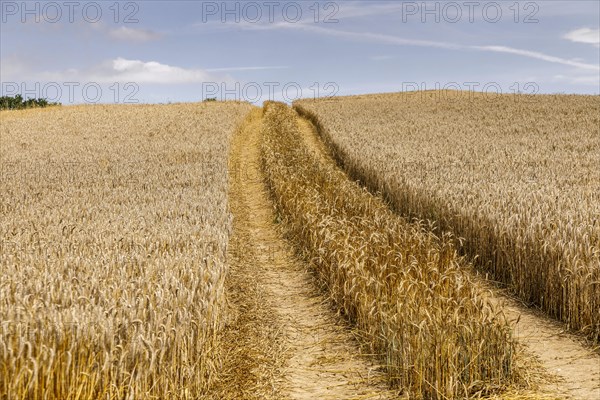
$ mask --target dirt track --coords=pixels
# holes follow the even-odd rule
[[[249,367],[244,373],[259,377],[251,385],[262,394],[247,395],[252,398],[262,397],[301,399],[375,399],[392,398],[385,382],[385,376],[369,359],[360,356],[358,345],[344,321],[331,310],[325,297],[320,294],[307,265],[296,258],[290,244],[283,239],[277,229],[272,205],[261,178],[260,163],[260,111],[255,113],[234,140],[231,157],[232,182],[230,196],[234,218],[234,236],[233,247],[237,246],[237,265],[233,273],[248,276],[254,285],[253,297],[264,302],[256,308],[245,306],[247,312],[261,314],[260,308],[269,310],[269,318],[257,317],[258,323],[267,321],[282,346],[263,358],[279,369],[272,377],[272,387],[269,394],[266,389],[268,376],[259,363],[245,362]],[[258,354],[269,353],[257,341],[249,347],[259,349]],[[268,337],[263,330],[254,334]],[[238,306],[245,300],[238,298]],[[245,357],[252,360],[252,354]]]
[[[511,320],[519,322],[515,325],[514,333],[521,344],[541,362],[542,366],[551,374],[559,378],[556,382],[542,384],[541,390],[554,394],[560,398],[583,399],[595,400],[600,399],[600,356],[581,343],[580,339],[571,334],[565,332],[563,327],[560,323],[549,319],[539,312],[530,309],[507,297],[501,297],[497,298],[505,303],[504,312]]]

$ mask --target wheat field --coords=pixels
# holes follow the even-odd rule
[[[370,353],[378,355],[386,368],[391,384],[400,388],[412,398],[440,399],[465,398],[487,394],[515,382],[517,374],[514,367],[515,347],[509,323],[500,311],[489,302],[486,292],[466,272],[466,265],[456,252],[451,235],[436,236],[422,223],[410,223],[394,215],[380,199],[374,197],[346,177],[343,172],[311,153],[302,137],[295,112],[282,103],[271,103],[266,106],[263,129],[263,163],[267,184],[288,237],[314,268],[323,286],[345,317],[358,326]]]
[[[219,332],[227,319],[223,281],[228,268],[225,259],[231,223],[227,197],[227,161],[230,136],[251,105],[240,103],[129,106],[78,106],[0,113],[2,143],[0,193],[0,238],[0,397],[11,399],[196,399],[209,392],[220,363]]]
[[[465,92],[437,91],[355,96],[322,100],[303,100],[295,103],[296,109],[320,127],[321,133],[346,171],[374,191],[381,192],[393,208],[404,216],[435,221],[438,228],[452,232],[463,240],[462,251],[472,257],[484,272],[507,285],[524,301],[540,307],[550,315],[564,321],[570,329],[585,334],[597,343],[600,338],[600,165],[600,97],[559,95],[530,96],[522,95],[490,95]]]
[[[376,95],[297,102],[292,109],[283,103],[267,102],[262,109],[240,102],[211,102],[167,105],[107,106],[75,106],[0,112],[0,399],[186,399],[341,398],[353,392],[378,398],[455,399],[462,398],[561,399],[557,390],[539,386],[557,380],[520,344],[514,315],[472,266],[511,286],[523,299],[538,304],[576,329],[598,340],[599,222],[598,124],[597,97],[537,96],[533,99],[468,97],[452,92],[408,97],[404,94]],[[594,371],[567,383],[593,394]],[[566,339],[548,350],[566,360],[555,348],[572,344]],[[567,358],[575,367],[596,362]],[[589,351],[578,343],[574,348],[580,355]],[[335,335],[324,335],[327,325]]]

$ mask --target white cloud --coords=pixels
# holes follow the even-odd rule
[[[142,83],[161,83],[165,84],[174,83],[194,83],[206,81],[212,79],[209,73],[200,69],[186,69],[159,63],[154,61],[145,62],[138,60],[129,60],[122,58],[118,58],[112,61],[112,71],[108,70],[108,74],[109,81],[130,81]]]
[[[119,57],[113,60],[107,61],[93,67],[83,70],[71,69],[59,72],[46,72],[40,74],[40,78],[47,81],[70,81],[103,83],[126,82],[164,84],[181,84],[220,81],[230,80],[228,78],[219,77],[203,69],[188,69],[164,64],[154,61],[145,62],[140,60],[131,60]]]
[[[597,46],[595,47],[600,47],[600,29],[580,28],[567,33],[562,37],[574,42],[581,43],[591,44]]]
[[[155,40],[162,38],[162,34],[148,30],[144,29],[138,29],[122,26],[115,29],[111,29],[109,32],[109,36],[114,39],[118,40],[138,42],[143,42]]]
[[[56,72],[44,72],[36,74],[36,78],[45,81],[67,81],[104,83],[127,82],[157,84],[186,84],[208,82],[234,82],[231,77],[219,72],[282,69],[289,67],[283,66],[248,66],[206,69],[184,68],[153,61],[132,60],[120,57],[82,70],[72,69]]]
[[[127,82],[157,84],[186,84],[208,82],[222,82],[233,83],[234,79],[225,73],[232,71],[253,71],[283,69],[290,68],[286,66],[246,66],[204,69],[194,68],[184,68],[161,63],[156,61],[147,61],[127,59],[122,57],[102,62],[96,65],[81,69],[70,68],[60,71],[34,71],[30,67],[33,63],[28,63],[23,59],[12,57],[0,58],[1,81],[8,81],[13,80],[17,81],[25,79],[46,82],[75,82],[86,83],[93,82],[101,84],[120,82]]]

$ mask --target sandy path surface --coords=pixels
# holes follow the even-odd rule
[[[515,324],[514,333],[519,342],[524,345],[526,350],[537,358],[547,371],[558,378],[558,382],[541,384],[541,389],[545,392],[551,393],[559,398],[570,399],[581,399],[600,400],[600,356],[583,344],[579,338],[565,331],[562,323],[550,319],[542,313],[526,307],[515,300],[497,293],[497,300],[504,305],[504,313],[513,321],[519,321]]]
[[[246,343],[237,347],[253,354],[237,357],[246,360],[244,373],[255,377],[252,388],[245,393],[246,398],[339,399],[375,399],[394,398],[385,381],[385,376],[369,358],[360,356],[358,344],[344,321],[331,310],[325,297],[320,294],[307,265],[296,258],[290,244],[284,240],[277,229],[273,207],[261,177],[260,164],[260,111],[257,110],[233,141],[230,168],[232,172],[230,198],[234,219],[233,257],[236,265],[231,272],[239,276],[232,281],[242,281],[241,287],[252,288],[252,294],[247,298],[238,295],[233,301],[238,309],[244,309],[247,314],[238,318],[247,320],[248,333],[276,343],[278,348],[270,352],[261,345],[261,341],[250,338],[243,339]],[[252,320],[270,326],[261,328],[249,324]],[[272,367],[252,360],[257,356]],[[268,369],[276,370],[269,377]],[[272,380],[270,390],[266,381]],[[251,305],[243,302],[261,303]]]

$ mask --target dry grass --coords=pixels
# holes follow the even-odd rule
[[[486,96],[461,92],[419,92],[349,97],[320,101],[299,101],[296,109],[314,119],[339,161],[351,176],[362,181],[370,190],[382,193],[396,211],[407,217],[436,221],[437,226],[464,239],[463,252],[477,259],[478,266],[495,279],[508,285],[524,301],[534,303],[551,315],[563,321],[573,330],[582,332],[597,343],[600,339],[600,96]]]
[[[385,204],[349,180],[342,171],[322,162],[310,151],[300,135],[295,112],[280,103],[268,103],[264,116],[263,169],[282,224],[290,238],[314,266],[318,276],[334,301],[347,318],[358,326],[371,351],[381,357],[393,384],[404,389],[411,398],[441,399],[470,397],[495,392],[515,380],[514,365],[515,349],[510,327],[501,313],[489,303],[483,290],[470,279],[461,266],[462,262],[454,249],[454,241],[449,234],[437,237],[421,223],[408,223],[391,212]]]
[[[2,240],[0,264],[0,399],[153,399],[193,399],[207,394],[219,368],[219,333],[225,321],[224,277],[227,271],[226,255],[231,223],[227,198],[227,164],[228,142],[235,125],[251,107],[245,103],[220,103],[159,106],[88,106],[0,113],[2,146],[0,193],[0,233]]]

